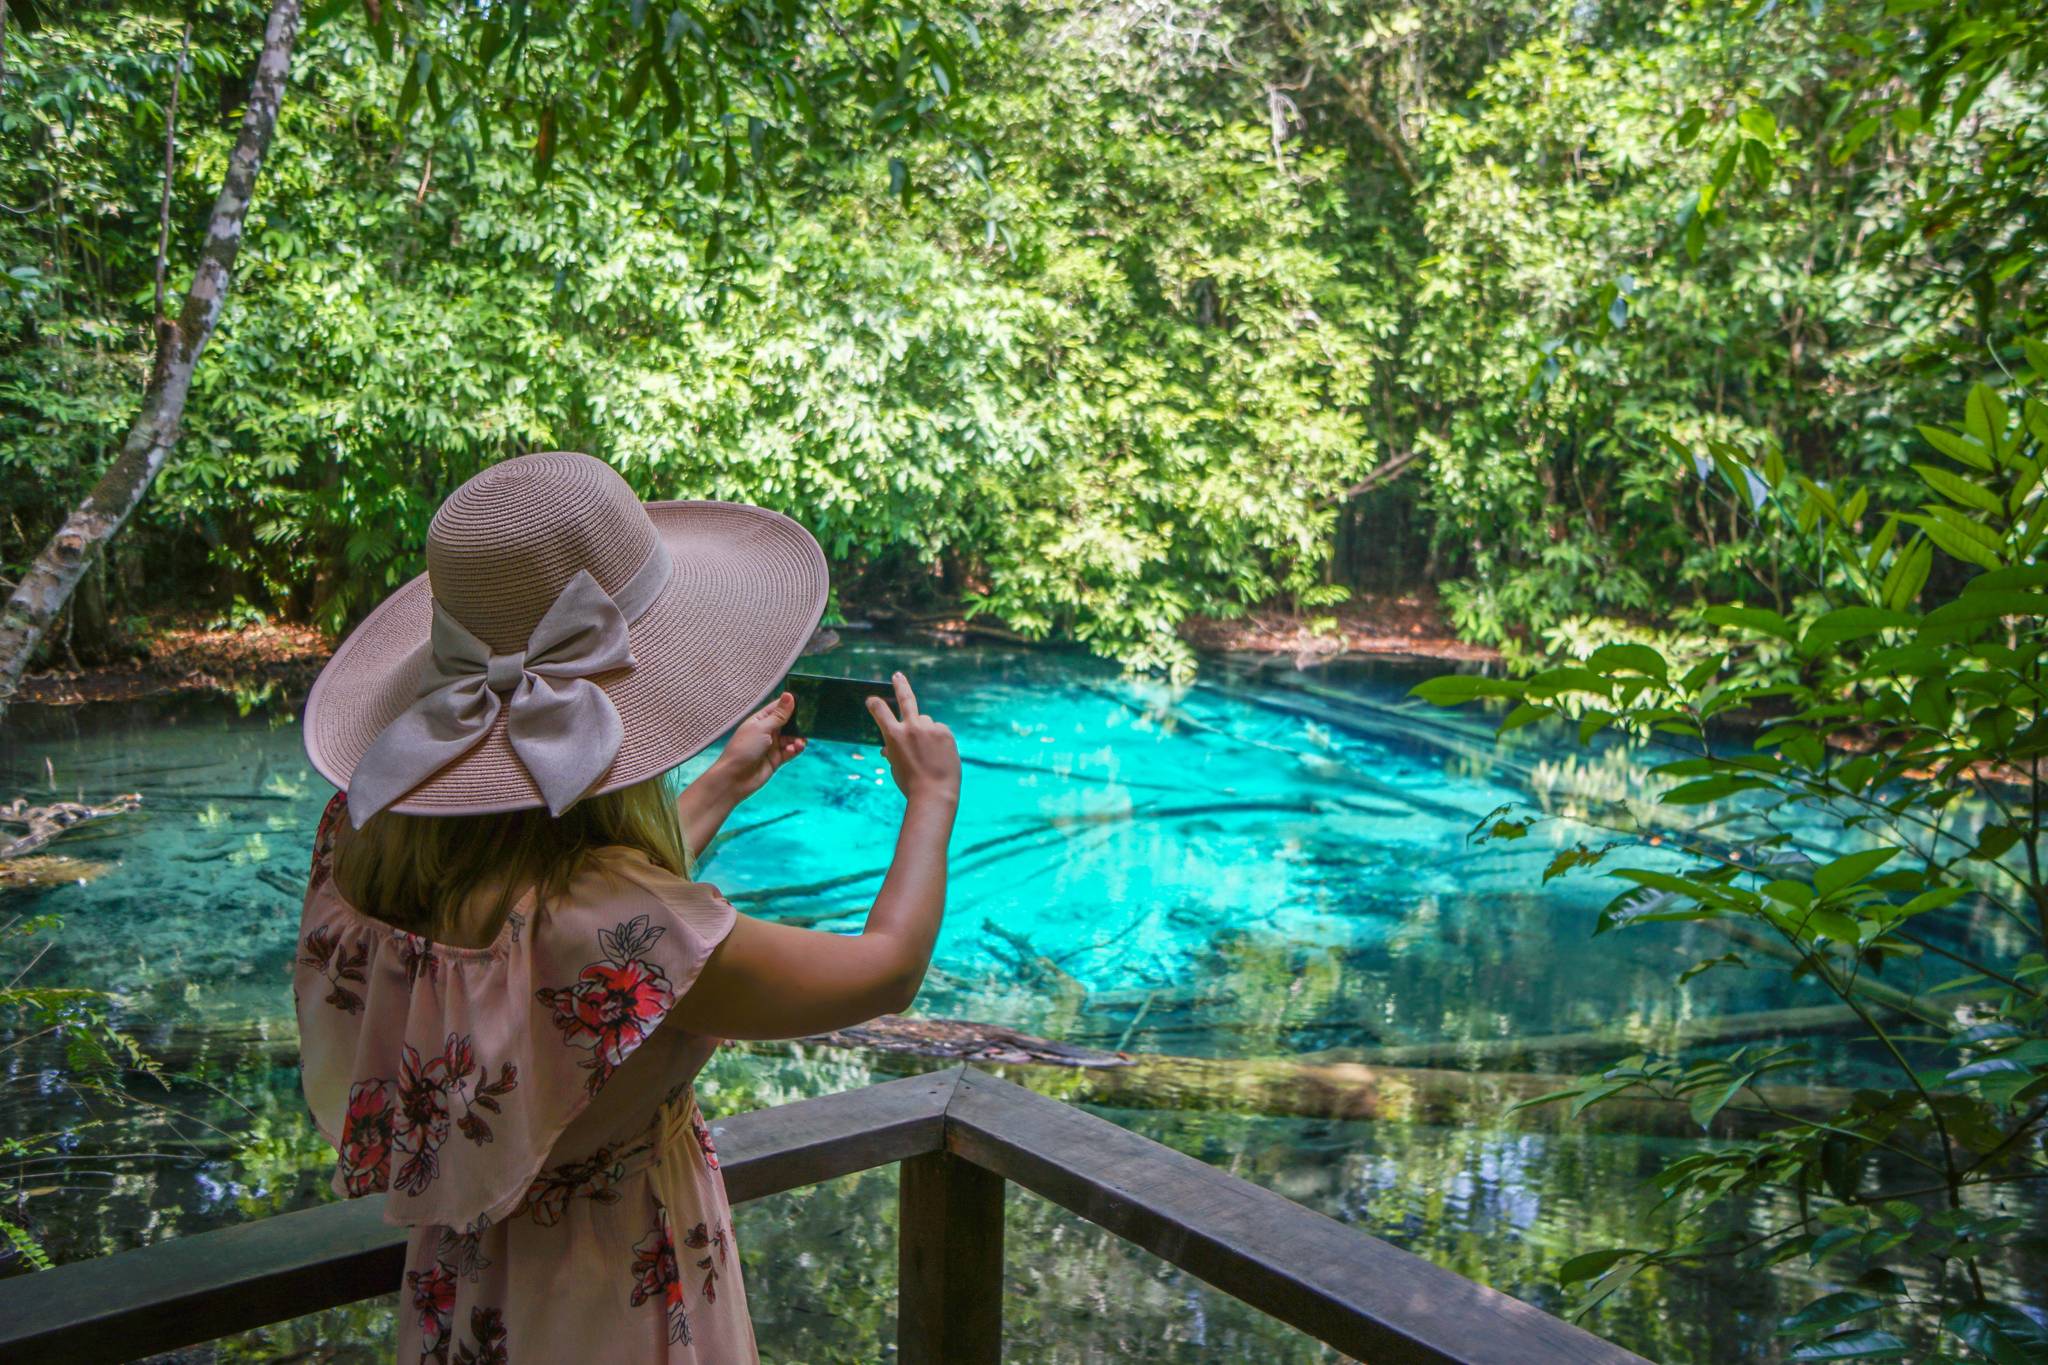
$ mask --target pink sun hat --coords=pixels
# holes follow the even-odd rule
[[[427,532],[427,572],[398,589],[349,635],[319,675],[306,704],[303,733],[311,764],[348,795],[355,825],[382,809],[430,817],[545,808],[557,815],[579,799],[655,777],[694,755],[756,707],[801,654],[821,619],[829,588],[825,556],[810,532],[780,513],[749,505],[703,501],[641,503],[617,471],[588,455],[551,451],[503,461],[464,483],[439,508]]]

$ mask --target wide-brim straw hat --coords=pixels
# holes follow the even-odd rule
[[[613,468],[587,455],[552,451],[515,458],[488,468],[452,493],[431,521],[426,572],[398,589],[350,634],[320,674],[305,705],[305,743],[313,766],[351,796],[357,824],[379,807],[410,815],[454,816],[566,805],[660,775],[694,755],[757,707],[800,655],[821,619],[829,587],[825,557],[810,532],[780,513],[742,504],[696,501],[641,503]],[[355,784],[383,795],[356,801]]]

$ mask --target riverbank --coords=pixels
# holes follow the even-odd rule
[[[193,693],[286,700],[302,697],[331,653],[335,642],[314,626],[270,620],[226,627],[201,617],[159,619],[148,626],[137,658],[104,666],[29,674],[18,699],[30,703],[66,705]],[[1266,655],[1303,669],[1347,656],[1392,655],[1465,663],[1498,661],[1496,651],[1456,639],[1432,592],[1363,595],[1322,619],[1325,629],[1316,629],[1307,615],[1264,611],[1235,619],[1191,618],[1181,632],[1191,645],[1207,654]],[[952,616],[882,619],[875,624],[908,627],[945,639],[994,638],[1022,644],[1033,643],[995,624]]]
[[[1193,617],[1182,627],[1181,636],[1203,653],[1261,654],[1290,658],[1296,667],[1308,667],[1344,656],[1395,655],[1464,663],[1494,663],[1502,657],[1492,648],[1458,639],[1433,590],[1425,588],[1405,593],[1354,593],[1351,601],[1329,611],[1316,613],[1256,612],[1234,619]]]
[[[153,620],[147,628],[140,657],[99,667],[31,673],[24,679],[18,701],[60,705],[104,701],[122,701],[180,693],[210,693],[233,696],[260,694],[295,696],[304,694],[333,650],[333,643],[321,630],[309,625],[265,620],[228,628],[198,617]]]

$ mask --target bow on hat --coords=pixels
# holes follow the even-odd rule
[[[510,746],[539,789],[551,814],[557,816],[588,792],[610,768],[622,743],[623,725],[613,702],[590,676],[634,666],[626,614],[587,570],[578,570],[534,628],[524,650],[497,654],[434,601],[430,657],[423,663],[416,700],[376,737],[347,782],[349,810],[355,827],[476,747],[490,732],[502,709]],[[639,608],[667,578],[668,558],[658,545],[653,559],[619,594]]]

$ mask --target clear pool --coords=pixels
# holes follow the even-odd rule
[[[1486,1066],[1488,1042],[1626,1029],[1649,1047],[1692,1020],[1824,1001],[1777,972],[1718,970],[1676,987],[1678,971],[1729,946],[1704,929],[1661,925],[1593,939],[1594,918],[1614,889],[1595,877],[1541,878],[1560,848],[1624,841],[1648,809],[1643,756],[1613,743],[1589,752],[1535,728],[1497,745],[1486,723],[1404,700],[1427,666],[1339,665],[1313,675],[1217,667],[1189,690],[1133,680],[1073,653],[857,639],[809,665],[863,677],[909,671],[928,709],[954,725],[967,766],[949,913],[919,1012],[980,1020],[1107,1048],[1246,1058],[1434,1044],[1439,1065]],[[87,1254],[320,1199],[322,1151],[297,1114],[287,973],[311,829],[331,791],[305,762],[294,714],[180,700],[56,710],[17,707],[0,742],[0,797],[89,799],[136,790],[145,810],[68,839],[60,850],[112,864],[92,882],[13,894],[0,911],[48,911],[64,919],[35,979],[114,989],[145,1045],[191,1076],[128,1141],[173,1151],[151,1175],[79,1180],[47,1193],[40,1220],[59,1255]],[[1673,1139],[1480,1121],[1445,1127],[1150,1113],[1147,1130],[1495,1284],[1555,1307],[1546,1273],[1585,1238],[1624,1243],[1653,1217],[1630,1192]],[[853,931],[885,868],[900,803],[876,753],[817,745],[735,816],[701,872],[752,914]],[[1768,1359],[1770,1315],[1806,1291],[1790,1269],[1778,1281],[1710,1272],[1645,1280],[1592,1325],[1649,1352],[1724,1357],[1735,1340]],[[1132,1323],[1118,1328],[1107,1296],[1104,1332],[1178,1341],[1189,1302],[1234,1346],[1211,1356],[1183,1341],[1160,1359],[1237,1358],[1248,1333],[1269,1332],[1278,1358],[1323,1359],[1303,1339],[1237,1316],[1190,1281],[1161,1297],[1138,1288],[1148,1271],[1075,1227],[1045,1226],[1128,1280]],[[798,1050],[723,1054],[706,1077],[707,1106],[767,1103],[862,1081],[857,1058]],[[762,1219],[760,1275],[802,1281],[823,1250],[824,1227]],[[782,1358],[863,1357],[864,1318],[839,1312],[843,1330],[792,1319]],[[1525,840],[1473,843],[1473,825],[1506,804],[1543,814]],[[882,1218],[888,1202],[843,1191],[789,1204]],[[1813,1040],[1837,1080],[1854,1079],[1861,1060],[1825,1037]],[[1579,1058],[1539,1046],[1515,1065],[1571,1070]]]

